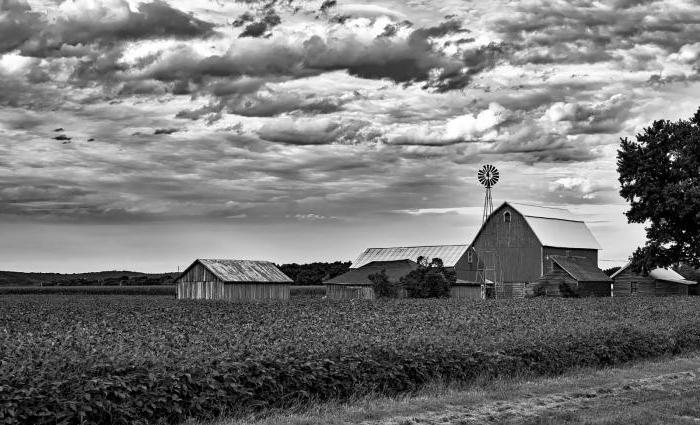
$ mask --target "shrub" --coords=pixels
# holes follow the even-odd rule
[[[400,283],[406,289],[408,298],[442,298],[449,297],[451,285],[455,283],[456,277],[453,271],[449,271],[444,268],[442,260],[438,258],[433,259],[429,264],[423,257],[419,257],[417,268],[401,278]]]
[[[399,288],[396,283],[390,282],[385,270],[380,271],[380,272],[372,274],[368,276],[369,280],[373,282],[373,288],[376,298],[397,298],[399,293]]]

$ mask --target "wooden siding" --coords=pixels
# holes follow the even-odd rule
[[[208,282],[177,282],[177,299],[205,299],[212,300],[245,301],[280,300],[288,300],[290,291],[289,284],[251,283],[234,283]]]
[[[452,286],[450,289],[450,298],[457,299],[482,299],[482,290],[481,286],[476,285],[472,286]]]
[[[198,261],[192,266],[184,273],[180,276],[177,282],[220,282],[220,279],[200,263]]]
[[[375,299],[374,289],[370,286],[358,286],[334,284],[327,284],[326,296],[330,299],[337,300],[364,299],[368,300]]]
[[[659,296],[688,295],[690,290],[687,285],[659,280],[655,280],[649,276],[642,276],[627,268],[617,275],[614,280],[613,287],[613,297],[619,297],[642,296]],[[631,294],[631,282],[637,282],[637,289],[636,294]]]
[[[575,249],[561,248],[543,247],[543,252],[542,265],[543,275],[552,269],[552,260],[548,258],[551,255],[557,255],[567,257],[571,256],[576,257],[582,257],[590,260],[597,268],[598,264],[598,251],[593,249]]]
[[[545,273],[545,275],[538,279],[533,290],[540,287],[544,289],[546,296],[559,297],[563,296],[561,290],[561,285],[566,284],[570,286],[572,290],[576,292],[583,297],[610,297],[610,282],[578,282],[571,276],[557,265],[555,263],[554,270]]]
[[[522,283],[536,281],[541,275],[542,247],[522,215],[507,205],[496,210],[485,224],[472,245],[475,250],[472,263],[467,263],[466,269],[463,273],[467,276],[458,278],[470,281],[477,281],[477,269],[485,263],[494,263],[497,273],[496,280],[507,283],[517,282]],[[510,212],[511,218],[510,222],[504,222],[504,215],[506,211]],[[494,280],[491,273],[487,272],[487,279]]]

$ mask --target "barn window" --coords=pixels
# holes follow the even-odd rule
[[[467,260],[470,265],[473,261],[473,252],[470,250],[468,250],[467,255]]]
[[[630,283],[630,294],[636,294],[638,290],[638,283],[637,281],[633,281],[631,282]]]
[[[509,223],[511,222],[511,213],[508,211],[507,210],[504,214],[504,222]]]

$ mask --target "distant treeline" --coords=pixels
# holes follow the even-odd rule
[[[347,272],[352,262],[343,262],[337,261],[332,263],[324,262],[317,262],[305,264],[298,264],[296,263],[277,265],[280,270],[293,280],[295,285],[320,285],[326,280]]]
[[[177,273],[150,274],[128,271],[109,271],[69,274],[53,273],[30,273],[6,271],[0,271],[0,286],[141,286],[164,285],[172,284]]]

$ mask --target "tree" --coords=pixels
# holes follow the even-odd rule
[[[617,168],[621,186],[620,195],[630,203],[630,209],[625,213],[630,223],[645,223],[647,242],[633,253],[632,268],[636,271],[648,271],[656,267],[665,267],[681,262],[700,267],[700,108],[691,119],[674,122],[663,120],[656,121],[636,137],[636,142],[623,137],[617,156]]]
[[[450,286],[456,282],[456,277],[454,272],[444,268],[442,260],[438,258],[434,258],[429,264],[424,257],[417,258],[418,267],[400,279],[400,283],[406,290],[408,298],[428,298],[449,297],[450,291]]]
[[[372,281],[375,295],[378,298],[397,298],[398,294],[398,288],[396,283],[390,282],[385,270],[381,270],[380,272],[372,274],[368,276],[369,280]]]

